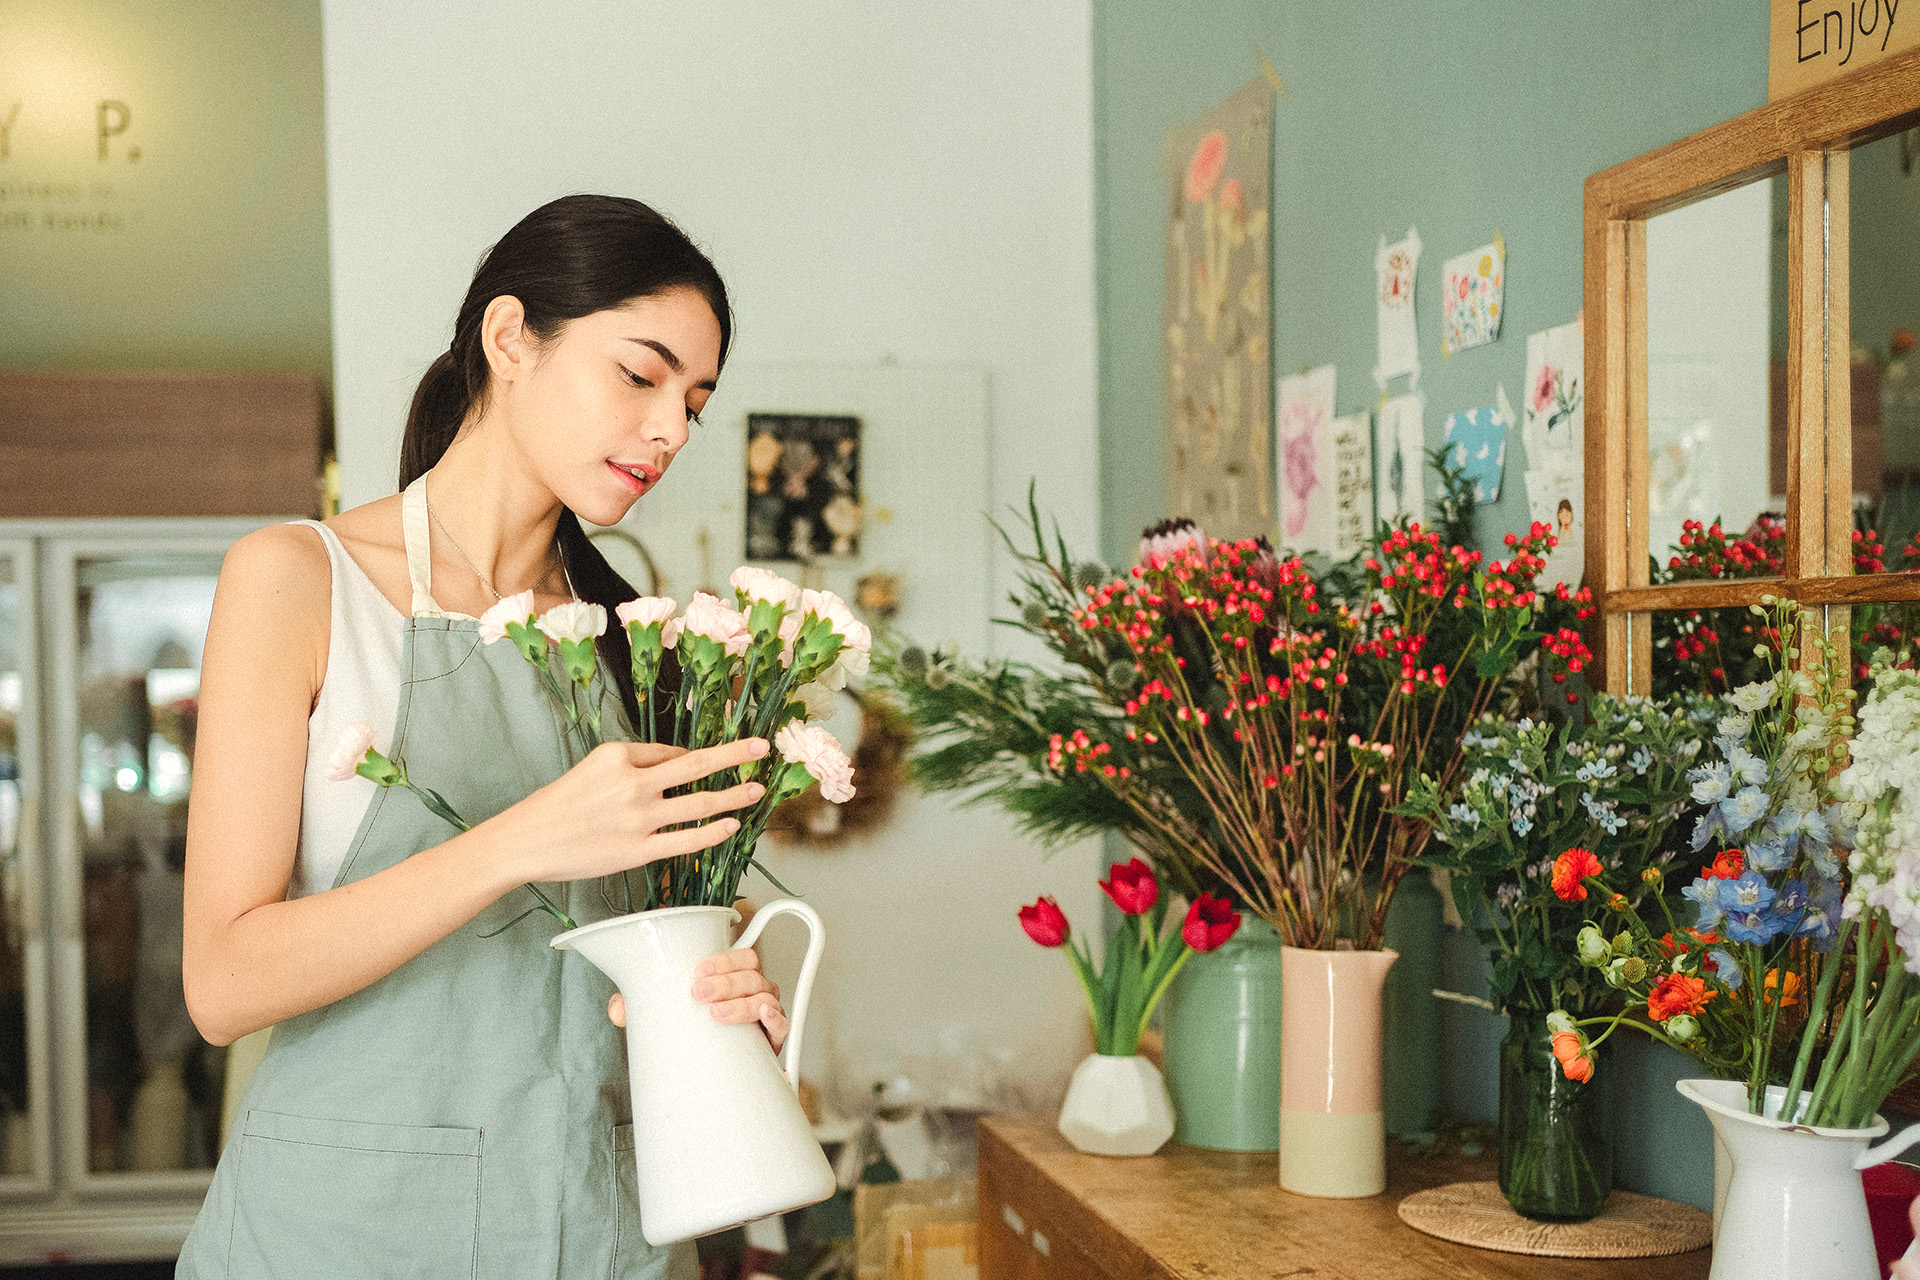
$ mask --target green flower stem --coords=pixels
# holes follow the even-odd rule
[[[1817,1029],[1823,1025],[1842,966],[1840,960],[1853,936],[1854,924],[1852,920],[1844,920],[1835,948],[1831,952],[1812,1002],[1809,1015],[1783,1101],[1782,1115],[1797,1115],[1801,1092],[1818,1038]]]
[[[406,775],[402,764],[397,784],[405,787],[431,812],[464,833],[473,829],[437,792],[412,782]],[[574,921],[534,884],[528,882],[526,886],[538,900],[540,906],[568,929],[577,927]]]

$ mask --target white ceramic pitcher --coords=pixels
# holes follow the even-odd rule
[[[1877,1116],[1871,1127],[1841,1129],[1790,1124],[1775,1118],[1786,1100],[1783,1086],[1767,1087],[1765,1116],[1749,1113],[1745,1082],[1686,1078],[1675,1085],[1681,1094],[1702,1107],[1729,1156],[1731,1177],[1724,1189],[1716,1188],[1715,1237],[1710,1280],[1876,1280],[1880,1275],[1860,1174],[1853,1163],[1871,1141],[1887,1132],[1887,1121]]]
[[[771,1052],[758,1024],[724,1025],[692,993],[698,961],[729,949],[729,929],[740,917],[727,907],[676,907],[619,916],[564,933],[551,940],[553,948],[578,951],[612,979],[626,1000],[628,1054],[642,1235],[655,1246],[699,1236],[824,1200],[835,1192],[835,1177],[797,1100],[798,1070],[807,1003],[824,944],[823,924],[811,908],[790,898],[763,905],[735,946],[749,947],[778,914],[798,915],[809,927],[809,943],[792,999],[783,1067]]]

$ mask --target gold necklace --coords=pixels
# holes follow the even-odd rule
[[[422,485],[423,502],[430,518],[479,582],[498,601],[505,598],[478,569],[474,562],[464,551],[432,507],[427,492],[427,486]],[[532,586],[537,587],[550,578],[553,570],[553,556],[551,556],[540,578]]]

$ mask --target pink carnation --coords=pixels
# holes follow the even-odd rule
[[[804,615],[813,615],[827,622],[842,641],[842,648],[833,665],[817,678],[831,689],[838,690],[844,687],[849,679],[859,680],[867,673],[872,640],[870,628],[856,618],[851,609],[843,599],[831,591],[802,590],[799,611]]]
[[[359,765],[376,742],[377,732],[372,724],[364,722],[357,722],[347,725],[338,740],[327,767],[327,777],[333,781],[347,781],[354,778]]]
[[[664,648],[674,648],[680,626],[675,617],[678,609],[677,603],[670,597],[651,596],[638,598],[618,605],[615,610],[616,618],[623,627],[637,625],[643,629],[657,623],[662,625],[661,639]]]
[[[801,588],[796,584],[769,570],[743,565],[734,571],[729,580],[729,584],[739,596],[747,601],[776,603],[791,609],[797,604],[801,596]]]
[[[745,654],[751,640],[745,615],[710,593],[696,591],[679,625],[680,632],[698,635],[723,645],[728,656],[740,656]]]
[[[478,634],[482,642],[490,644],[507,638],[505,627],[509,623],[526,624],[535,615],[535,603],[534,594],[530,589],[501,599],[482,614],[479,620]]]
[[[801,764],[820,785],[822,797],[832,803],[841,804],[851,800],[855,794],[851,761],[835,738],[820,725],[795,722],[782,727],[774,736],[774,745],[786,762]]]

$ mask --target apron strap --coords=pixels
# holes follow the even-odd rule
[[[433,599],[430,592],[431,562],[429,519],[425,487],[426,477],[424,472],[402,494],[402,526],[411,590],[411,617],[446,618],[454,616],[442,611]]]

